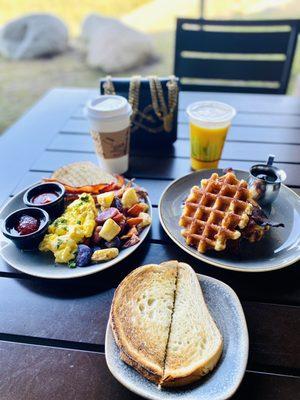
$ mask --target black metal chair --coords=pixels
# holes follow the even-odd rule
[[[178,19],[177,22],[174,72],[180,79],[182,90],[191,90],[282,94],[286,92],[295,51],[300,20],[237,21],[221,21],[197,19]]]

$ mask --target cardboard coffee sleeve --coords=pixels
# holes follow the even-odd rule
[[[111,132],[99,132],[92,130],[91,134],[94,141],[96,152],[100,155],[105,159],[113,159],[118,158],[124,156],[129,153],[130,129],[129,127],[121,130],[113,133]]]

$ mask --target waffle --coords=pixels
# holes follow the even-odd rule
[[[269,231],[270,227],[268,224],[263,224],[263,222],[267,222],[268,220],[264,213],[262,212],[261,208],[256,201],[252,199],[251,202],[253,206],[253,210],[248,222],[247,226],[243,229],[241,233],[241,237],[245,239],[250,243],[254,243],[261,240],[264,236],[267,231]]]
[[[183,228],[181,232],[185,239],[187,244],[197,248],[199,252],[204,253],[210,249],[220,251],[225,249],[228,240],[238,240],[241,236],[241,230],[247,226],[253,207],[250,202],[251,196],[248,187],[247,182],[243,180],[238,180],[233,172],[229,172],[224,175],[219,177],[218,173],[213,173],[209,179],[202,179],[200,187],[196,186],[192,187],[189,195],[185,202],[179,225]]]

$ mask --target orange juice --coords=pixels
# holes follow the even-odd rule
[[[194,124],[190,122],[190,130],[191,152],[191,165],[193,170],[216,168],[218,167],[218,163],[221,156],[222,151],[226,137],[229,126],[225,127],[215,128],[201,127]]]
[[[190,123],[191,161],[191,166],[193,170],[217,168],[220,159],[227,134],[231,121],[235,114],[235,109],[224,103],[209,101],[204,102],[197,102],[190,105],[187,109],[187,113],[189,117]]]

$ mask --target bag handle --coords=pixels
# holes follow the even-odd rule
[[[103,85],[104,93],[104,94],[109,95],[116,95],[115,89],[112,81],[112,77],[110,76],[106,76],[106,80]]]
[[[177,105],[178,91],[178,85],[174,75],[171,75],[167,83],[168,95],[168,107],[165,101],[161,82],[157,76],[148,76],[151,97],[153,109],[158,118],[163,121],[164,130],[168,132],[172,131],[173,115]],[[141,76],[137,75],[130,78],[128,100],[132,108],[132,120],[138,112],[141,78]],[[111,76],[107,76],[103,85],[104,93],[112,95],[116,94],[114,85]]]
[[[132,120],[138,112],[139,104],[140,87],[141,81],[141,76],[136,75],[138,76],[133,76],[130,80],[128,99],[128,100],[132,108]]]
[[[165,101],[162,87],[161,82],[156,76],[149,77],[150,91],[151,93],[153,109],[158,117],[163,120],[164,128],[165,131],[169,132],[172,130],[173,116],[175,110],[177,105],[178,91],[178,85],[174,75],[172,75],[167,83],[168,95],[168,107]]]

